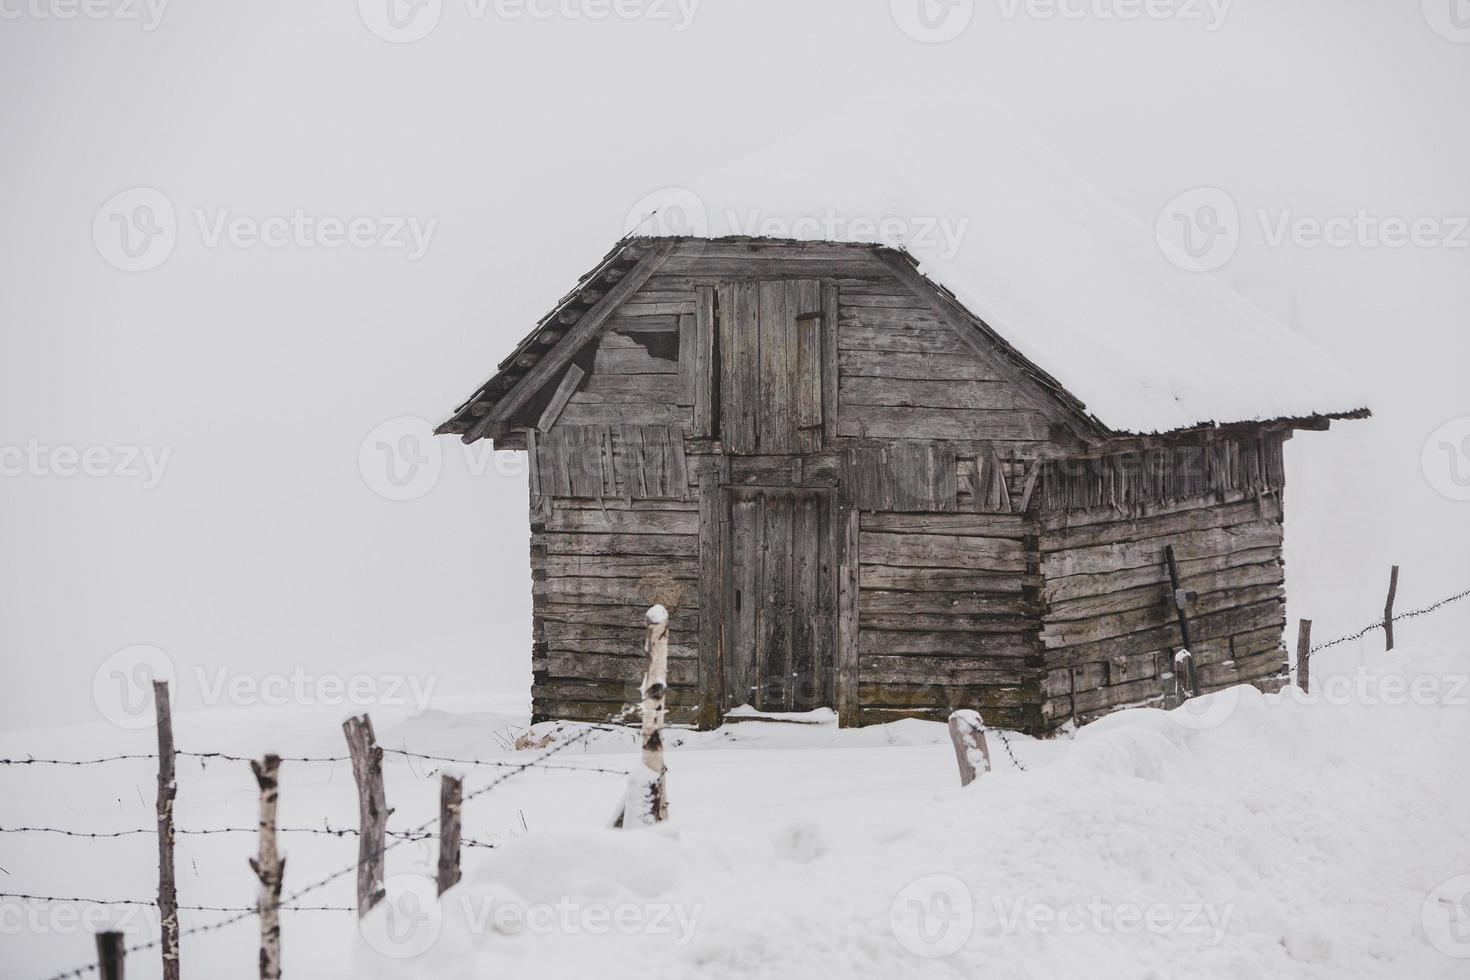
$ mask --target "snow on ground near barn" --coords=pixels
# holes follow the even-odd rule
[[[1132,709],[1048,742],[1011,736],[1021,773],[993,738],[994,772],[963,791],[943,726],[916,721],[841,733],[828,726],[747,722],[712,733],[678,733],[668,750],[673,821],[657,830],[604,830],[622,790],[619,775],[570,769],[627,768],[636,758],[632,733],[600,731],[465,805],[465,836],[501,846],[465,850],[465,879],[437,909],[423,883],[435,860],[432,846],[408,843],[389,851],[389,901],[361,933],[349,912],[285,913],[286,976],[395,978],[697,976],[1462,977],[1470,966],[1469,931],[1470,861],[1468,651],[1412,650],[1389,657],[1338,650],[1318,655],[1313,670],[1323,701],[1235,688],[1175,713]],[[37,824],[100,832],[152,825],[153,766],[146,760],[64,770],[12,766],[0,771],[0,826]],[[100,840],[0,834],[3,890],[111,898],[151,896],[155,855],[149,835]],[[94,907],[36,908],[6,899],[0,943],[0,977],[40,977],[90,962]],[[215,714],[179,717],[179,748],[337,755],[344,749],[333,718]],[[517,731],[511,715],[430,713],[416,719],[378,719],[380,743],[429,753],[528,761],[546,749],[507,750],[497,741]],[[179,838],[179,900],[186,904],[251,904],[250,833]],[[180,760],[180,827],[252,826],[257,791],[243,764]],[[357,814],[351,772],[344,763],[285,763],[280,816],[282,826],[353,826]],[[0,754],[74,758],[148,749],[151,735],[85,727],[0,737]],[[184,977],[243,978],[255,975],[254,921],[184,939]],[[438,784],[433,764],[387,758],[390,828],[408,828],[434,816]],[[286,834],[287,891],[353,862],[354,839]],[[300,901],[351,905],[351,875]],[[130,956],[130,978],[157,976],[156,950]],[[467,794],[504,772],[466,766]],[[134,940],[152,934],[150,918],[122,917]],[[219,913],[184,912],[184,927],[219,919]]]

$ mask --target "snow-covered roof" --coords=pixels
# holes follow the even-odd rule
[[[787,140],[745,156],[688,186],[652,194],[633,211],[629,231],[637,235],[714,237],[741,235],[847,242],[874,241],[909,250],[925,274],[952,292],[963,305],[1084,403],[1088,412],[1113,432],[1160,433],[1209,424],[1350,415],[1365,411],[1368,402],[1359,383],[1325,353],[1206,272],[1194,271],[1142,222],[1106,198],[991,104],[973,97],[873,98],[854,103]]]

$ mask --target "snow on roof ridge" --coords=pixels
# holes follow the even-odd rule
[[[1212,424],[1361,415],[1368,405],[1361,384],[1316,345],[1279,322],[1209,272],[1192,271],[1144,223],[1103,194],[991,102],[972,96],[879,97],[853,102],[789,138],[736,160],[685,187],[646,198],[646,216],[633,233],[653,237],[764,237],[884,245],[909,252],[925,275],[1061,384],[1107,427],[1117,432],[1160,433]]]

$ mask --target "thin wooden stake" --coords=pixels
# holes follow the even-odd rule
[[[125,953],[124,934],[120,932],[99,932],[95,936],[98,956],[98,970],[99,980],[125,980]]]
[[[642,717],[642,763],[630,773],[622,810],[613,826],[630,828],[649,825],[667,820],[668,804],[662,736],[666,712],[668,637],[668,614],[664,606],[655,604],[646,613],[647,628],[645,648],[649,658],[644,680],[640,688]]]
[[[990,757],[985,736],[985,726],[978,712],[968,709],[954,711],[949,717],[948,725],[959,768],[961,785],[966,787],[980,775],[990,771]]]
[[[281,961],[279,907],[283,881],[285,858],[278,854],[276,822],[280,758],[275,755],[267,755],[259,762],[252,760],[250,764],[260,790],[259,843],[258,857],[250,859],[249,863],[261,886],[257,901],[257,910],[260,921],[261,943],[259,955],[259,977],[263,980],[275,980],[281,976]]]
[[[1167,545],[1165,549],[1165,557],[1172,590],[1171,603],[1177,611],[1182,646],[1186,651],[1192,647],[1190,629],[1186,613],[1186,607],[1191,596],[1182,589],[1173,545]]]
[[[461,880],[460,860],[461,830],[462,779],[445,774],[441,776],[440,816],[439,821],[439,849],[437,875],[437,889],[440,896]]]
[[[1390,581],[1386,602],[1383,621],[1385,634],[1386,650],[1394,650],[1393,612],[1399,577],[1399,565],[1392,565]]]
[[[159,853],[159,872],[158,905],[160,920],[160,947],[163,980],[179,980],[180,973],[179,948],[179,923],[174,863],[174,843],[175,833],[173,808],[177,790],[175,771],[175,751],[173,739],[168,682],[153,680],[158,748],[157,830]]]
[[[1299,623],[1299,632],[1297,646],[1297,685],[1302,692],[1309,693],[1312,619],[1301,619]]]
[[[348,718],[343,725],[351,757],[353,771],[359,794],[359,852],[357,882],[357,896],[359,916],[364,916],[385,896],[383,859],[386,836],[386,821],[391,812],[386,805],[382,774],[382,749],[377,746],[369,715]]]

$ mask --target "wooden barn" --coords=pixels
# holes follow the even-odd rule
[[[1021,355],[1003,322],[985,322],[919,269],[906,252],[876,244],[739,237],[626,237],[581,280],[438,430],[529,454],[533,696],[536,717],[609,720],[638,698],[642,612],[655,599],[672,609],[670,720],[712,728],[739,705],[775,712],[834,707],[843,726],[977,708],[990,724],[1037,731],[1160,698],[1186,623],[1204,691],[1246,682],[1272,690],[1284,680],[1283,445],[1297,431],[1368,414],[1361,405],[1287,418],[1261,411],[1160,432],[1113,427],[1053,376],[1044,360]]]

